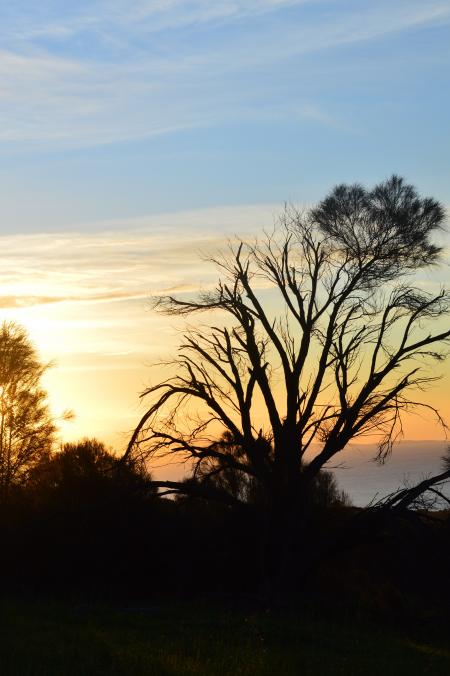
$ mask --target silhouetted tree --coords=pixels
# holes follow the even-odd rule
[[[317,207],[303,213],[288,207],[274,232],[261,242],[238,242],[227,255],[215,261],[223,274],[216,288],[191,299],[160,297],[155,306],[169,315],[189,317],[200,313],[217,314],[213,322],[187,330],[175,360],[166,366],[174,375],[142,393],[151,403],[132,436],[124,458],[142,455],[148,458],[165,456],[192,464],[195,477],[213,471],[223,478],[221,483],[160,481],[154,483],[171,493],[190,493],[239,504],[243,496],[225,480],[230,470],[262,486],[267,499],[269,564],[276,579],[292,579],[286,572],[294,550],[306,554],[308,546],[301,535],[311,488],[323,468],[343,450],[351,439],[374,434],[379,441],[378,459],[386,459],[402,430],[402,415],[415,407],[427,406],[417,394],[436,377],[428,365],[443,358],[450,331],[437,320],[449,315],[450,295],[444,289],[433,295],[410,279],[412,272],[438,262],[440,249],[429,239],[444,221],[444,210],[436,200],[420,197],[412,186],[395,176],[369,190],[359,185],[339,185]],[[217,444],[218,432],[230,435]],[[438,411],[428,406],[441,422]]]
[[[41,386],[41,378],[47,368],[41,361],[24,328],[13,322],[4,322],[0,328],[0,490],[4,496],[10,486],[24,484],[30,471],[52,448],[55,438],[56,428],[47,404],[45,391]]]
[[[231,496],[235,499],[248,505],[266,506],[268,498],[264,483],[260,481],[258,477],[236,468],[222,458],[222,453],[225,453],[227,457],[231,455],[238,461],[245,457],[245,449],[231,437],[230,432],[225,432],[219,441],[215,442],[209,450],[210,454],[202,463],[197,463],[190,481],[190,492],[193,493],[193,482],[197,481],[201,487],[205,487],[209,490],[222,491],[226,503],[226,496]],[[322,469],[311,483],[309,501],[312,506],[321,507],[328,507],[334,505],[350,505],[350,499],[346,493],[338,488],[337,483],[332,473]],[[264,447],[264,451],[273,459],[273,448],[268,440],[261,436],[258,441],[259,445]]]
[[[90,496],[102,500],[106,491],[119,503],[124,494],[128,497],[132,495],[147,496],[152,490],[150,482],[151,478],[142,462],[131,461],[124,464],[120,462],[118,457],[106,448],[105,444],[95,439],[86,438],[76,442],[64,443],[59,451],[43,456],[39,462],[30,473],[30,482],[38,491],[57,492],[62,496],[77,503],[82,499],[86,502]]]
[[[30,471],[27,483],[22,490],[14,493],[15,503],[10,499],[7,509],[0,509],[0,535],[8,551],[9,560],[16,569],[14,575],[19,581],[24,577],[24,584],[43,589],[70,590],[88,594],[122,592],[140,587],[142,583],[137,576],[128,574],[130,565],[135,570],[139,564],[150,574],[155,567],[151,559],[157,559],[153,544],[160,520],[158,508],[161,502],[156,495],[156,490],[149,483],[150,477],[141,463],[120,463],[117,455],[107,449],[103,443],[95,439],[83,439],[76,442],[63,444],[60,450],[48,454]],[[33,570],[28,572],[30,559],[33,559]]]

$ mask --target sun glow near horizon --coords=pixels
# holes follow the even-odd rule
[[[201,256],[215,253],[236,230],[236,221],[244,216],[244,231],[273,222],[273,205],[263,205],[159,217],[150,217],[136,229],[34,235],[0,236],[3,252],[3,264],[0,273],[0,307],[2,320],[18,322],[26,328],[43,361],[54,363],[44,377],[52,407],[57,416],[67,409],[74,411],[75,420],[60,423],[64,440],[95,435],[122,450],[142,411],[138,395],[149,384],[149,378],[162,379],[164,373],[149,368],[151,364],[174,353],[182,323],[164,318],[150,310],[150,296],[163,292],[189,293],[214,283],[216,276],[214,267],[200,261]],[[175,226],[168,227],[168,217]]]
[[[183,229],[181,216],[177,228],[162,238],[154,221],[149,228],[135,231],[29,236],[3,236],[3,268],[0,274],[2,319],[17,321],[27,329],[43,360],[55,364],[44,377],[52,408],[57,416],[67,409],[75,411],[75,420],[61,423],[62,438],[69,440],[86,436],[96,436],[122,451],[143,410],[138,396],[148,384],[164,379],[164,369],[150,365],[174,356],[184,321],[164,317],[151,310],[149,301],[151,294],[165,291],[187,293],[214,285],[218,273],[214,266],[200,260],[200,254],[215,253],[237,229],[232,210],[228,210],[222,230],[194,229],[189,216]],[[443,431],[428,412],[419,410],[405,419],[405,439],[443,439]],[[443,378],[420,397],[440,410],[444,417],[450,409],[450,366],[440,365]],[[259,232],[273,222],[273,207],[255,207],[248,212],[254,217],[239,223],[243,232]],[[421,276],[424,286],[440,284],[446,269],[437,269]]]

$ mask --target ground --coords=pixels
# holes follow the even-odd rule
[[[227,610],[210,606],[113,606],[15,599],[1,601],[0,670],[1,676],[94,676],[101,675],[152,676],[234,676],[355,675],[447,675],[450,671],[450,644],[447,631],[429,628],[393,628],[388,621],[376,622],[341,616],[327,617],[309,610],[301,615],[294,613],[276,615],[263,612]]]

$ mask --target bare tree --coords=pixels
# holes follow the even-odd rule
[[[166,365],[173,375],[142,393],[151,403],[132,436],[125,457],[142,453],[148,458],[166,456],[191,463],[194,477],[234,471],[245,475],[263,487],[269,519],[269,546],[280,562],[287,561],[305,512],[306,495],[321,470],[340,455],[350,440],[369,435],[378,437],[378,459],[386,459],[402,430],[402,415],[418,407],[427,407],[444,426],[439,413],[423,401],[422,390],[436,379],[432,364],[444,359],[450,336],[450,329],[442,321],[450,312],[450,294],[442,289],[432,295],[411,278],[415,271],[438,262],[440,250],[431,240],[432,234],[443,225],[444,210],[436,200],[421,197],[400,178],[395,176],[371,190],[358,185],[336,187],[318,206],[304,213],[287,207],[274,232],[253,243],[239,242],[216,262],[222,274],[216,288],[191,300],[171,297],[160,297],[155,305],[164,313],[188,317],[207,312],[208,324],[187,329],[175,360]],[[200,492],[206,497],[237,503],[240,495],[226,490],[226,483],[200,487],[192,482],[161,481],[156,483],[170,493]],[[220,445],[216,441],[226,431]]]
[[[51,449],[54,443],[56,428],[46,402],[46,393],[42,388],[40,382],[47,366],[42,364],[24,328],[12,322],[4,322],[0,328],[0,489],[3,496],[12,485],[18,485],[25,482],[29,472]]]

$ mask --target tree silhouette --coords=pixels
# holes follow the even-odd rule
[[[88,499],[104,500],[105,494],[112,496],[116,502],[132,496],[148,496],[153,491],[150,483],[151,477],[142,462],[121,463],[117,455],[107,449],[104,443],[94,438],[85,438],[79,441],[64,443],[59,451],[44,455],[30,473],[30,484],[39,492],[46,491],[60,494],[69,500],[78,504],[81,496],[86,503]]]
[[[283,576],[292,551],[305,546],[299,540],[310,488],[323,468],[340,456],[350,440],[370,435],[378,439],[378,459],[385,460],[402,431],[402,415],[418,407],[428,407],[422,400],[422,390],[436,378],[431,364],[444,358],[450,330],[440,322],[450,311],[450,294],[443,289],[432,295],[411,278],[416,270],[438,262],[440,250],[431,240],[431,235],[442,226],[445,211],[436,200],[420,197],[412,186],[395,176],[369,190],[359,185],[339,185],[318,206],[304,213],[287,207],[277,228],[260,242],[231,244],[229,254],[215,260],[222,274],[216,288],[190,300],[167,296],[158,299],[156,306],[168,315],[194,316],[206,312],[208,323],[187,329],[175,360],[166,364],[170,377],[142,393],[151,403],[132,436],[124,458],[144,454],[147,458],[167,456],[192,464],[194,476],[213,471],[220,475],[232,470],[257,481],[265,492],[269,525],[268,547],[277,561],[278,575]],[[241,498],[223,483],[160,481],[156,483],[167,492],[196,494],[237,504]],[[442,424],[438,411],[428,406]],[[225,432],[220,444],[215,441]]]
[[[40,380],[47,367],[42,364],[24,328],[13,322],[4,322],[0,328],[0,491],[4,495],[12,485],[19,485],[25,482],[31,469],[47,454],[51,451],[55,438],[56,428],[46,401],[46,392],[41,388]]]
[[[245,458],[245,450],[240,444],[235,442],[229,432],[225,432],[219,440],[212,445],[209,456],[201,463],[196,464],[192,476],[187,480],[190,484],[189,490],[192,494],[194,490],[194,482],[199,482],[200,492],[204,487],[208,491],[215,491],[218,498],[221,491],[225,503],[230,496],[232,499],[248,505],[265,506],[267,499],[267,495],[264,485],[256,475],[251,475],[241,469],[237,469],[227,460],[231,455],[237,460]],[[316,476],[310,487],[310,502],[316,506],[347,505],[351,503],[349,496],[338,488],[337,483],[332,473],[321,470]],[[272,445],[265,438],[261,437],[258,442],[271,457],[273,450]],[[227,459],[222,458],[224,453]],[[172,492],[169,488],[168,495]]]

